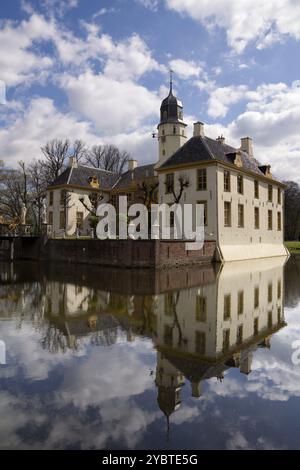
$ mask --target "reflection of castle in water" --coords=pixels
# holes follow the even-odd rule
[[[200,397],[202,381],[216,376],[221,381],[227,368],[236,367],[244,374],[250,374],[253,352],[258,348],[270,348],[270,339],[273,334],[284,326],[283,295],[283,261],[273,258],[266,263],[259,261],[248,263],[229,263],[224,265],[215,283],[178,292],[167,293],[160,300],[161,304],[158,308],[157,336],[155,340],[158,352],[156,378],[159,405],[167,416],[179,408],[181,389],[186,379],[190,382],[192,397]]]
[[[43,325],[43,346],[53,351],[75,348],[82,339],[89,340],[94,344],[105,345],[113,344],[125,332],[124,340],[134,341],[135,336],[146,336],[151,338],[157,350],[157,363],[155,381],[158,391],[158,404],[166,416],[170,416],[181,404],[181,389],[186,380],[190,382],[192,397],[201,396],[201,382],[214,376],[222,380],[227,369],[237,366],[243,374],[250,374],[253,352],[259,347],[270,348],[270,336],[285,325],[283,308],[284,292],[283,270],[285,259],[276,258],[266,260],[228,263],[218,269],[211,266],[158,272],[146,271],[103,270],[99,271],[81,267],[78,271],[68,272],[59,268],[51,268],[48,272],[36,273],[35,290],[39,297],[40,318]],[[21,284],[23,278],[19,271],[13,275],[15,294],[19,274]],[[6,284],[6,297],[10,276],[8,271],[2,279]],[[34,281],[30,278],[30,283],[22,284],[28,287]],[[20,298],[24,304],[24,291]],[[0,302],[0,315],[4,311]]]

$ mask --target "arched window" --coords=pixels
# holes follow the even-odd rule
[[[173,134],[176,134],[176,126],[174,126],[173,129]]]

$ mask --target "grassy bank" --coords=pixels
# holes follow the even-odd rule
[[[294,241],[292,242],[285,242],[285,245],[292,254],[300,254],[300,242],[298,241]]]

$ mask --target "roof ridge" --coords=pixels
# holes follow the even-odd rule
[[[206,136],[202,137],[201,135],[200,138],[202,141],[208,152],[213,159],[216,160],[215,156],[214,155],[208,145],[206,141],[205,142]],[[212,138],[211,140],[213,140]]]
[[[70,182],[73,170],[74,167],[73,166],[70,168],[70,172],[68,177],[66,185],[67,183],[67,186]]]
[[[93,169],[93,170],[105,172],[110,173],[116,175],[118,175],[118,173],[114,171],[108,170],[87,165],[78,165],[78,168],[84,168]]]
[[[119,182],[122,178],[122,176],[120,176],[112,186],[111,189],[113,189]]]
[[[131,170],[129,170],[129,169],[125,171],[125,172],[121,174],[121,177],[125,175],[130,172],[135,172],[133,171],[138,170],[140,169],[148,166],[150,167],[154,167],[155,165],[155,163],[150,163],[152,164],[147,164],[138,166]]]

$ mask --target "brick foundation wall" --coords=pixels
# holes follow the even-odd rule
[[[22,244],[21,250],[18,250],[18,255],[16,259],[24,259],[54,261],[60,261],[66,263],[86,264],[127,268],[155,268],[196,265],[213,262],[215,259],[216,242],[205,242],[204,246],[202,250],[186,251],[185,246],[185,242],[179,241],[139,240],[90,240],[50,239],[46,241],[42,237],[34,240],[21,240]]]
[[[64,263],[52,262],[31,262],[29,267],[27,262],[20,261],[16,261],[12,271],[10,262],[2,262],[2,269],[3,277],[1,281],[2,284],[21,283],[25,282],[30,283],[38,281],[42,284],[51,281],[56,282],[72,284],[119,294],[124,295],[151,295],[212,284],[216,282],[217,275],[220,269],[220,265],[216,264],[205,264],[198,266],[188,266],[172,267],[165,269],[125,269],[120,269],[113,267],[102,267],[91,265],[69,265]]]
[[[157,265],[163,267],[173,266],[180,265],[195,265],[207,262],[211,262],[214,261],[216,246],[216,242],[212,241],[206,241],[202,249],[200,250],[187,251],[185,248],[185,242],[174,240],[170,241],[160,241],[158,246],[157,261]]]

